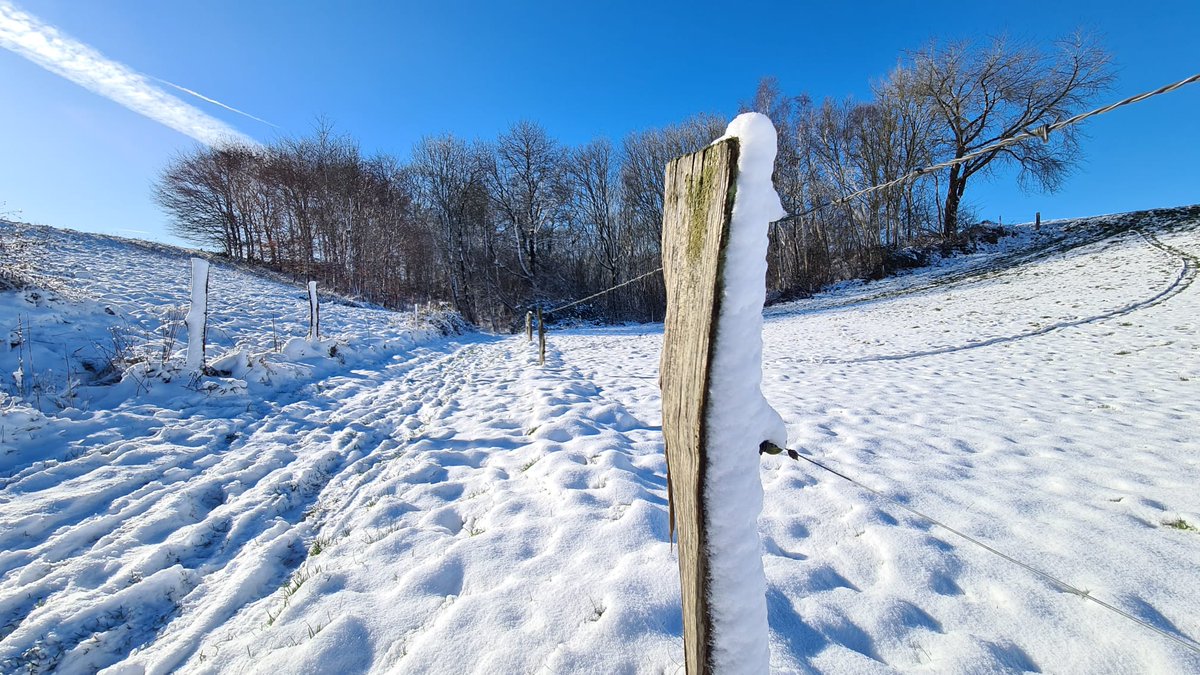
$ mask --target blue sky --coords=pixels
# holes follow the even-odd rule
[[[189,88],[277,125],[269,126],[156,83],[162,90],[252,138],[267,142],[279,133],[305,133],[320,114],[360,140],[365,150],[405,155],[420,136],[449,131],[465,137],[492,138],[518,119],[539,120],[557,139],[573,145],[601,135],[617,140],[632,130],[671,123],[702,111],[732,116],[763,75],[775,75],[787,93],[807,92],[815,98],[868,95],[870,80],[886,74],[904,49],[918,48],[929,39],[983,38],[999,33],[1045,42],[1082,28],[1099,34],[1116,60],[1118,80],[1100,104],[1200,72],[1200,1],[1138,3],[1104,0],[1073,5],[1042,2],[675,3],[633,2],[335,2],[210,0],[200,3],[118,0],[83,2],[76,0],[0,0],[0,6],[24,12],[136,72]],[[151,181],[173,154],[194,147],[197,140],[55,74],[10,50],[0,48],[0,211],[17,211],[20,220],[169,241],[165,218],[151,200]],[[1200,202],[1200,89],[1199,85],[1103,117],[1086,126],[1085,161],[1058,194],[1023,193],[1006,177],[968,189],[968,201],[984,217],[1012,222],[1030,219],[1038,209],[1049,219]]]

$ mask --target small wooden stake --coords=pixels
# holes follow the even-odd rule
[[[1040,212],[1036,212],[1035,217],[1035,229],[1040,229],[1041,221],[1041,216]]]
[[[543,320],[541,307],[537,311],[538,335],[539,343],[539,365],[544,365],[545,361],[546,340],[545,333],[545,326]]]
[[[205,355],[206,345],[207,304],[209,281],[209,262],[200,258],[191,258],[191,278],[190,307],[185,317],[189,340],[186,366],[188,370],[198,375],[203,375],[206,369],[206,360]]]
[[[532,342],[532,311],[527,311],[525,318],[525,327],[527,335],[527,341]]]
[[[308,337],[309,341],[315,341],[319,339],[320,312],[319,305],[319,300],[317,292],[317,281],[308,281],[308,291],[310,310],[310,329]]]
[[[677,536],[682,596],[686,672],[693,675],[710,672],[714,639],[708,589],[709,555],[705,533],[706,501],[704,482],[708,454],[706,422],[710,373],[722,293],[721,278],[736,185],[739,142],[734,138],[672,161],[666,168],[662,257],[667,300],[660,383],[662,391],[663,425],[668,467],[668,489],[672,536]]]

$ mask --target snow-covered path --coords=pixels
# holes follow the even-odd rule
[[[0,615],[9,618],[0,658],[5,668],[88,672],[124,659],[116,671],[164,672],[183,665],[293,667],[342,672],[395,666],[416,672],[516,672],[588,664],[605,671],[673,658],[679,621],[671,600],[674,568],[668,552],[661,447],[656,433],[555,361],[539,371],[524,340],[475,337],[417,350],[377,371],[356,371],[312,384],[283,405],[255,403],[226,417],[163,415],[144,437],[97,439],[93,434],[113,420],[92,420],[75,434],[88,440],[86,452],[46,470],[31,469],[8,479],[3,495],[4,521],[0,536]],[[605,655],[592,649],[595,640],[620,642],[633,634],[639,650]],[[610,586],[653,601],[611,611]],[[473,632],[475,649],[463,649],[455,635]],[[123,420],[132,429],[146,420]]]
[[[439,349],[420,349],[376,372],[358,370],[308,386],[282,404],[239,400],[215,415],[212,409],[194,417],[160,408],[131,409],[88,419],[68,429],[65,444],[78,446],[81,454],[46,469],[34,466],[3,481],[4,522],[0,534],[0,595],[9,631],[22,624],[5,644],[4,658],[35,662],[38,652],[52,665],[65,655],[64,663],[103,665],[112,655],[143,642],[180,612],[170,631],[195,637],[226,621],[249,600],[273,593],[306,555],[315,513],[346,480],[393,456],[402,443],[394,436],[415,433],[428,409],[453,384],[428,375],[459,361],[478,345],[445,344]],[[144,633],[112,636],[109,631],[132,620]],[[36,653],[15,654],[23,635],[54,637],[25,644]],[[403,386],[421,372],[427,375],[418,387]],[[203,607],[199,613],[181,611],[189,607]]]

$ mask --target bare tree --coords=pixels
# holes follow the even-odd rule
[[[543,257],[548,257],[553,250],[555,230],[564,223],[563,209],[568,197],[564,171],[564,151],[540,125],[525,120],[514,125],[497,142],[489,173],[489,189],[492,202],[512,239],[515,264],[509,265],[496,261],[509,273],[519,277],[535,298],[544,286],[546,267]]]
[[[725,131],[725,116],[700,115],[676,125],[631,133],[616,147],[606,139],[567,148],[536,123],[520,122],[491,142],[468,142],[449,135],[426,138],[415,146],[407,165],[385,155],[368,155],[323,119],[310,135],[280,139],[263,148],[199,148],[172,161],[162,172],[154,193],[182,237],[217,248],[230,257],[261,264],[393,307],[428,299],[450,300],[469,321],[502,330],[534,304],[563,303],[613,287],[659,266],[665,166],[671,159],[703,148]],[[916,52],[873,88],[872,100],[812,100],[806,95],[786,96],[774,80],[765,78],[744,108],[769,114],[780,136],[774,179],[785,206],[795,216],[772,225],[768,285],[775,298],[804,294],[836,280],[882,274],[909,254],[898,249],[957,234],[961,199],[968,181],[1005,162],[1020,168],[1022,182],[1051,189],[1061,182],[1078,151],[1077,131],[1055,132],[1047,145],[1035,140],[975,158],[950,172],[945,198],[939,190],[947,181],[906,183],[833,208],[830,202],[947,157],[962,157],[998,139],[1063,118],[1109,82],[1107,54],[1083,40],[1065,41],[1051,54],[998,39],[979,51],[964,43]],[[653,320],[661,316],[666,301],[661,279],[651,276],[569,311],[588,318]]]
[[[481,281],[478,260],[485,259],[491,239],[485,229],[488,216],[488,196],[485,180],[489,165],[481,148],[450,135],[423,138],[413,150],[411,170],[420,202],[431,221],[444,273],[443,278],[455,306],[468,320],[475,321],[481,314]]]
[[[248,181],[258,159],[257,150],[247,147],[230,146],[219,148],[197,147],[193,153],[177,155],[163,171],[154,189],[154,198],[173,218],[173,231],[181,237],[219,246],[227,255],[246,259],[249,248],[247,225],[244,221]]]
[[[617,156],[611,142],[601,138],[573,151],[569,155],[567,170],[572,181],[573,197],[572,207],[577,228],[583,232],[595,254],[594,262],[601,268],[600,283],[605,287],[616,286],[624,270],[623,241],[625,224],[620,215],[620,182]],[[607,299],[611,311],[616,298],[610,295]]]
[[[1014,134],[1066,119],[1111,83],[1110,55],[1086,37],[1078,35],[1059,41],[1051,53],[999,37],[979,50],[966,41],[940,47],[935,44],[909,55],[914,94],[926,99],[940,126],[939,144],[943,158],[960,158]],[[954,238],[958,232],[958,210],[969,179],[984,170],[1003,163],[1018,165],[1021,183],[1052,190],[1059,186],[1079,154],[1078,131],[1073,127],[1057,131],[1046,143],[1034,140],[990,152],[949,169],[942,225],[943,237]]]
[[[936,121],[927,99],[916,94],[913,79],[909,71],[898,67],[886,78],[872,85],[876,101],[870,105],[875,111],[873,117],[879,122],[864,143],[874,148],[874,175],[877,183],[893,179],[907,173],[916,167],[927,166],[933,162],[936,140],[935,127]],[[910,181],[884,191],[887,213],[883,224],[889,228],[883,240],[890,246],[902,246],[918,237],[936,209],[937,190],[927,182]]]
[[[356,144],[346,137],[334,137],[325,124],[310,138],[280,140],[268,148],[200,148],[176,158],[165,168],[155,186],[155,198],[171,216],[173,229],[186,239],[216,247],[228,257],[252,263],[265,263],[304,279],[318,278],[342,291],[387,304],[398,305],[436,284],[437,267],[429,263],[430,237],[418,218],[408,172],[388,155],[362,156]]]

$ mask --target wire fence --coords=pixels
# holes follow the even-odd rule
[[[547,314],[561,311],[595,298],[600,297],[621,288],[629,285],[658,273],[662,272],[663,268],[659,267],[653,270],[606,289],[585,297],[545,311]]]
[[[1008,137],[959,157],[926,167],[915,169],[895,179],[859,190],[843,197],[812,207],[804,211],[786,216],[778,222],[801,218],[833,206],[846,203],[865,195],[909,182],[930,174],[965,163],[982,156],[998,152],[1007,147],[1033,139],[1048,142],[1051,133],[1086,120],[1141,101],[1177,90],[1187,85],[1200,81],[1200,72],[1185,79],[1116,102],[1057,122],[1042,125]]]
[[[1081,589],[1006,553],[939,520],[905,504],[879,490],[870,487],[844,473],[794,450],[788,449],[786,455],[795,460],[802,460],[855,485],[873,494],[887,502],[915,516],[947,531],[963,540],[1026,570],[1067,592],[1094,603],[1103,608],[1171,640],[1195,653],[1200,654],[1200,644],[1190,638],[1170,632],[1152,624]],[[776,452],[766,451],[770,454],[779,454]]]
[[[782,222],[802,218],[827,208],[846,203],[871,193],[900,185],[977,158],[1032,139],[1038,139],[1047,142],[1051,133],[1120,108],[1175,91],[1187,85],[1200,81],[1200,72],[1189,77],[1140,94],[1134,95],[1105,106],[1073,116],[1064,120],[1046,124],[1013,135],[959,157],[925,167],[914,169],[897,178],[859,190],[837,199],[817,205],[803,211],[788,215],[775,222]],[[556,313],[607,294],[663,271],[662,266],[611,287],[585,297],[548,310],[546,314]]]
[[[1165,638],[1199,655],[1200,643],[1187,636],[1161,628],[1084,590],[910,506],[822,462],[789,448],[786,453],[791,459],[806,462],[844,480],[980,549],[1020,567],[1060,589],[1083,599]],[[805,217],[823,209],[846,203],[868,194],[902,184],[1033,139],[1048,142],[1052,133],[1123,107],[1174,91],[1200,80],[1199,73],[1178,81],[1069,118],[1026,130],[950,160],[912,170],[894,179],[856,191],[845,196],[784,217],[779,222]],[[600,297],[662,272],[663,268],[659,267],[614,286],[548,310],[547,314],[559,312]],[[764,442],[762,453],[781,454],[785,450]]]

